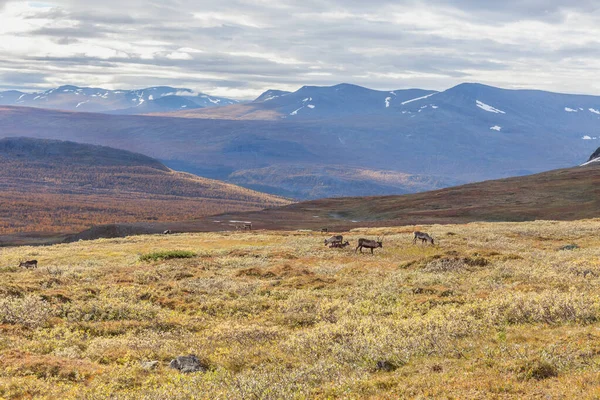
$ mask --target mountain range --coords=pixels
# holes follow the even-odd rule
[[[105,145],[142,153],[158,159],[171,168],[226,181],[265,192],[301,199],[312,199],[324,197],[400,194],[437,189],[458,184],[534,173],[578,165],[597,147],[600,136],[600,97],[554,93],[534,90],[509,90],[473,83],[465,83],[441,92],[417,89],[380,91],[347,84],[324,87],[306,86],[295,92],[269,90],[250,103],[139,116],[109,115],[63,112],[27,108],[5,107],[0,110],[0,136],[27,136],[78,141]]]
[[[388,115],[402,110],[405,105],[437,93],[436,91],[419,89],[407,89],[387,91],[374,90],[351,84],[339,84],[331,87],[305,86],[294,92],[275,90],[268,90],[253,101],[223,110],[184,110],[171,114],[182,117],[205,118],[263,120],[291,119],[296,120],[314,120],[345,117],[360,115]]]
[[[81,87],[66,85],[57,88],[35,93],[27,93],[15,90],[0,92],[0,105],[22,106],[84,112],[96,112],[116,114],[143,114],[157,112],[167,112],[188,109],[206,108],[237,104],[237,100],[211,96],[201,93],[196,94],[191,90],[165,86],[153,87],[137,90],[109,90],[100,88]]]

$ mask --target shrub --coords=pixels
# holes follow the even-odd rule
[[[190,251],[178,250],[171,250],[169,251],[161,251],[145,254],[139,257],[141,261],[155,261],[162,260],[175,259],[192,258],[196,256],[196,253]]]
[[[40,299],[39,297],[30,295],[22,298],[9,297],[9,298],[0,299],[0,322],[10,324],[19,324],[31,328],[42,327],[52,315],[52,311],[49,303]]]
[[[522,380],[531,380],[529,379],[541,380],[549,378],[558,376],[558,370],[556,366],[545,360],[535,359],[533,360],[528,360],[521,365],[518,376]]]

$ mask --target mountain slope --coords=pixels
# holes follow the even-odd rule
[[[191,89],[183,89],[164,86],[135,90],[109,90],[101,88],[92,88],[68,85],[38,93],[26,93],[18,91],[12,91],[0,92],[0,105],[7,105],[90,112],[103,112],[123,114],[139,114],[155,112],[169,112],[189,108],[215,107],[236,104],[236,100],[211,96],[201,93],[196,95]]]
[[[0,232],[49,231],[72,231],[81,230],[95,224],[106,223],[188,219],[235,210],[259,209],[289,203],[283,199],[242,188],[229,184],[171,170],[152,158],[138,154],[106,147],[59,141],[24,138],[0,139]]]
[[[599,163],[600,161],[600,146],[589,158],[587,162],[581,165],[583,166],[594,163]]]
[[[320,229],[327,226],[330,231],[341,231],[359,227],[394,226],[428,224],[450,224],[486,221],[574,220],[600,217],[600,162],[587,166],[556,170],[533,175],[475,183],[428,192],[397,196],[355,197],[314,200],[257,212],[230,213],[219,216],[219,219],[241,219],[253,222],[255,227],[269,229]],[[214,230],[206,219],[185,224],[185,228],[191,231]]]

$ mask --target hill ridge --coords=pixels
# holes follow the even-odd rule
[[[107,147],[54,140],[43,140],[19,137],[0,140],[0,234],[13,234],[21,232],[75,232],[96,225],[111,223],[169,221],[195,218],[228,211],[255,210],[278,205],[289,204],[288,200],[231,184],[171,170],[155,159],[139,154]]]

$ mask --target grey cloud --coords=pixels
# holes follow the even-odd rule
[[[65,45],[74,44],[80,42],[80,40],[76,38],[65,36],[66,37],[62,37],[54,39],[54,42],[61,45]]]
[[[5,73],[0,73],[0,88],[4,90],[24,90],[31,89],[38,86],[48,84],[47,80],[48,74],[37,72],[7,72]]]
[[[48,39],[68,49],[71,44],[102,46],[104,40],[121,42],[133,44],[134,50],[120,50],[120,57],[103,59],[74,54],[64,57],[35,55],[18,59],[10,54],[0,54],[0,58],[10,59],[13,67],[0,61],[0,67],[16,69],[22,64],[29,72],[43,74],[48,82],[71,76],[87,77],[102,72],[114,84],[191,86],[200,91],[209,86],[261,91],[269,87],[350,82],[381,89],[418,86],[441,89],[488,72],[515,76],[515,83],[535,85],[535,82],[526,82],[515,72],[527,65],[538,67],[546,62],[550,68],[571,58],[580,60],[578,67],[599,57],[599,47],[593,40],[576,46],[539,43],[510,43],[490,37],[450,35],[446,37],[437,32],[392,20],[388,15],[406,10],[421,9],[461,21],[485,27],[530,19],[543,21],[551,26],[573,29],[565,20],[566,12],[582,13],[599,21],[597,1],[585,0],[573,4],[551,0],[504,1],[491,3],[472,0],[406,0],[402,1],[374,0],[367,2],[356,0],[307,0],[300,2],[289,0],[252,2],[248,0],[214,1],[174,0],[167,1],[109,0],[93,3],[73,0],[53,0],[57,7],[35,11],[36,18],[75,23],[69,28],[52,24],[21,35]],[[140,54],[146,44],[134,45],[148,40],[159,42],[152,58]],[[190,59],[170,59],[170,55],[182,48],[198,49],[203,52],[189,52]],[[0,84],[6,84],[10,77],[2,76]],[[138,76],[132,76],[132,68],[139,71]],[[81,86],[87,82],[70,82]],[[193,18],[198,12],[203,18]],[[32,80],[31,85],[43,84]],[[399,78],[386,78],[396,74]]]
[[[108,29],[99,29],[96,27],[88,25],[87,26],[81,25],[80,26],[68,28],[61,28],[47,27],[28,32],[26,35],[57,37],[68,37],[80,39],[87,38],[95,38],[105,36],[107,33],[116,32]]]

